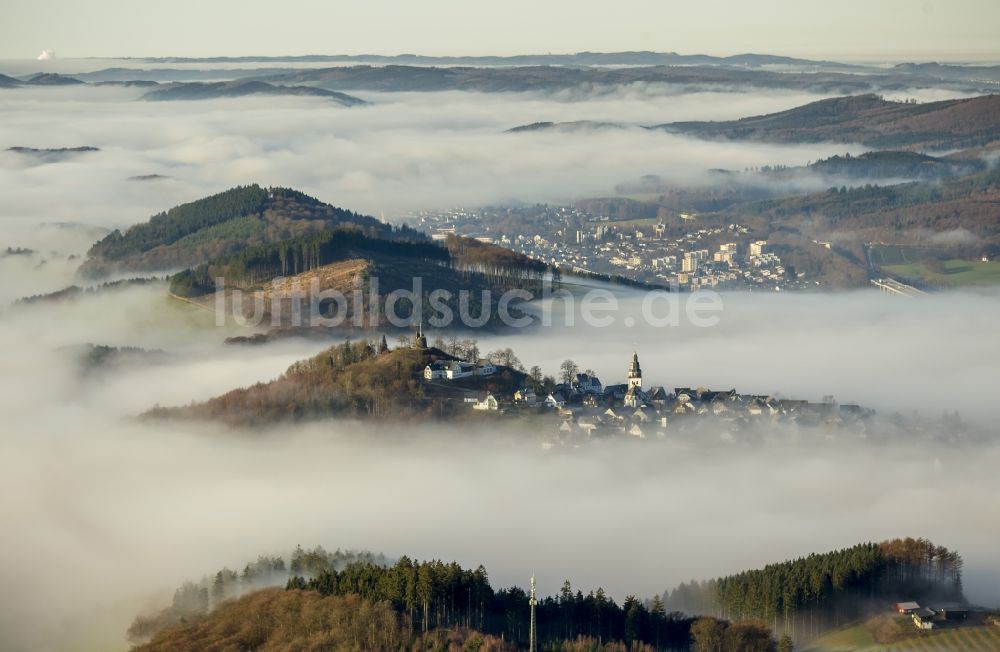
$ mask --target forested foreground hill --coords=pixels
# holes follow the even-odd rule
[[[195,266],[243,249],[287,240],[332,229],[350,230],[369,237],[394,241],[425,241],[426,237],[406,227],[396,229],[378,220],[327,204],[298,191],[286,188],[266,188],[253,184],[238,187],[175,207],[151,217],[147,222],[134,225],[124,232],[116,230],[92,246],[81,270],[82,274],[93,277],[111,273],[172,270]]]
[[[188,582],[176,591],[172,605],[158,613],[136,617],[128,636],[144,650],[212,649],[217,650],[355,649],[526,650],[530,615],[528,592],[518,586],[494,589],[485,567],[465,568],[454,562],[412,560],[405,555],[394,562],[366,553],[297,549],[287,564],[281,557],[261,557],[238,573],[226,568],[196,584]],[[792,640],[807,641],[850,620],[887,611],[896,601],[946,599],[962,602],[960,556],[923,539],[899,539],[805,557],[678,589],[645,601],[629,594],[620,604],[599,588],[584,593],[566,580],[556,595],[539,598],[536,616],[540,650],[648,652],[659,650],[770,652],[791,650]],[[775,614],[790,608],[793,600],[798,602],[791,615],[803,624],[791,627]],[[772,632],[784,630],[779,644]]]
[[[298,548],[287,565],[282,558],[262,557],[239,573],[225,569],[197,584],[188,583],[176,591],[172,605],[159,613],[136,617],[127,635],[142,650],[280,650],[303,649],[344,650],[527,650],[530,615],[527,592],[519,587],[493,589],[485,567],[465,568],[454,562],[416,561],[404,556],[393,563],[365,554],[328,553],[320,548],[308,552]],[[538,599],[537,636],[541,650],[628,652],[652,652],[656,650],[687,650],[708,626],[731,644],[730,649],[751,652],[772,652],[776,645],[765,627],[752,623],[733,624],[708,618],[698,626],[695,618],[665,611],[658,597],[648,603],[629,595],[620,605],[600,588],[583,593],[566,580],[558,595]]]
[[[134,652],[163,652],[196,651],[239,652],[250,650],[261,652],[304,650],[388,652],[402,650],[448,650],[513,651],[517,648],[495,637],[487,636],[470,629],[436,629],[427,633],[410,631],[402,622],[398,614],[385,602],[373,603],[356,595],[327,596],[307,591],[286,591],[276,588],[259,591],[222,605],[210,614],[163,631],[146,644],[134,648]]]

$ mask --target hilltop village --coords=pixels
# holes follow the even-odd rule
[[[503,417],[513,417],[546,414],[557,418],[559,431],[551,438],[560,441],[618,436],[645,438],[662,438],[673,432],[688,430],[709,417],[727,424],[735,431],[763,422],[781,421],[804,426],[825,425],[835,427],[851,424],[864,430],[864,423],[875,411],[852,404],[838,405],[831,396],[818,403],[765,395],[738,393],[736,389],[718,390],[684,387],[667,388],[661,385],[645,385],[638,353],[634,352],[627,366],[625,382],[605,385],[593,372],[581,372],[570,359],[562,364],[560,378],[541,377],[536,368],[527,374],[510,351],[499,351],[473,361],[454,356],[442,356],[424,366],[421,379],[425,395],[461,403],[471,412],[491,413]],[[410,346],[420,350],[439,351],[437,347],[428,347],[426,336],[420,329]],[[502,365],[505,357],[516,366]]]
[[[475,340],[436,337],[432,344],[419,326],[414,337],[400,335],[392,348],[385,338],[348,340],[291,365],[285,373],[271,381],[233,390],[204,402],[176,407],[155,407],[144,414],[151,418],[187,418],[215,420],[239,427],[260,427],[270,423],[313,420],[332,417],[384,421],[453,421],[515,427],[524,426],[541,436],[543,446],[573,445],[616,438],[630,440],[694,440],[719,444],[841,441],[845,437],[876,442],[903,435],[910,441],[936,441],[950,445],[984,436],[982,432],[967,427],[956,412],[944,412],[940,417],[877,415],[874,410],[854,404],[839,404],[829,395],[816,402],[773,395],[694,387],[647,384],[638,351],[623,361],[624,381],[605,384],[592,369],[582,369],[572,360],[562,361],[557,376],[544,374],[538,365],[527,368],[510,348],[481,353]]]

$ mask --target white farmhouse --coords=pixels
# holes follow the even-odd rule
[[[482,410],[497,411],[499,408],[499,403],[492,393],[488,393],[484,399],[474,404],[473,407],[476,410]]]

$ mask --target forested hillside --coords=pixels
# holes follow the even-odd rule
[[[405,556],[393,562],[368,553],[296,549],[287,564],[281,557],[261,557],[238,573],[225,568],[197,584],[189,582],[176,591],[172,605],[158,614],[137,617],[128,634],[135,643],[150,641],[142,650],[205,649],[344,649],[393,650],[431,645],[436,649],[519,650],[527,648],[530,616],[528,594],[522,587],[493,588],[486,567],[467,568],[438,560],[417,561]],[[683,584],[673,591],[646,601],[629,594],[620,604],[600,588],[583,592],[566,580],[557,594],[539,598],[536,613],[539,649],[629,651],[677,650],[759,652],[790,650],[792,635],[804,640],[902,600],[944,599],[962,601],[960,555],[922,539],[899,539],[803,557],[703,583]],[[780,647],[771,631],[786,631]]]
[[[978,173],[936,182],[914,182],[895,185],[830,188],[826,191],[789,198],[748,203],[736,206],[723,212],[722,219],[738,216],[763,218],[762,228],[781,229],[814,237],[823,237],[831,233],[837,233],[841,242],[853,242],[859,249],[862,242],[917,243],[935,233],[965,232],[976,241],[971,255],[1000,252],[1000,167]]]
[[[287,566],[281,558],[263,557],[239,573],[224,569],[199,585],[187,584],[176,592],[173,605],[161,613],[137,618],[129,630],[129,639],[139,643],[152,639],[142,650],[211,649],[290,649],[307,643],[317,649],[363,649],[367,650],[432,649],[521,650],[527,647],[529,616],[527,592],[518,587],[493,589],[485,567],[465,568],[454,562],[416,561],[404,556],[392,564],[372,556],[297,550]],[[648,604],[630,595],[620,605],[600,588],[583,593],[566,581],[557,596],[541,598],[537,607],[538,639],[542,649],[650,652],[654,650],[688,650],[693,619],[680,614],[667,614],[658,599]],[[745,649],[750,652],[774,649],[767,630],[759,629],[767,646]],[[260,590],[284,576],[284,589]],[[460,648],[447,647],[456,641]]]
[[[667,608],[689,613],[706,614],[737,620],[754,619],[769,623],[776,632],[786,632],[795,637],[813,638],[828,630],[881,610],[888,604],[905,600],[925,601],[929,599],[964,602],[962,587],[962,558],[955,552],[933,544],[929,540],[908,538],[886,541],[879,544],[867,543],[823,554],[816,554],[709,581],[684,583],[664,594]]]
[[[235,188],[179,206],[153,216],[146,222],[132,226],[124,232],[115,230],[92,247],[80,272],[90,276],[133,270],[168,270],[196,266],[243,249],[279,242],[329,229],[356,230],[371,238],[406,241],[426,241],[425,236],[405,227],[396,229],[375,219],[332,206],[295,190],[284,188],[263,188],[255,184]]]
[[[868,94],[822,100],[781,112],[721,122],[678,122],[661,125],[655,128],[707,138],[777,142],[825,142],[858,143],[881,149],[902,149],[914,151],[963,149],[985,145],[1000,139],[1000,123],[996,118],[1000,110],[1000,95],[986,95],[973,98],[921,103],[887,101],[876,95]]]
[[[857,156],[835,156],[814,162],[808,166],[808,170],[826,175],[857,179],[906,179],[929,180],[974,173],[986,167],[985,163],[981,161],[956,160],[907,151],[870,151]]]
[[[514,652],[518,648],[497,638],[466,629],[435,630],[426,634],[412,632],[387,602],[373,603],[356,595],[326,596],[310,591],[286,591],[277,588],[262,590],[225,604],[207,615],[195,618],[161,632],[149,642],[134,648],[135,652],[176,652],[181,650],[231,652],[254,650],[258,652],[283,652],[293,650],[308,650],[386,652],[414,649],[425,650],[477,650],[481,652]]]

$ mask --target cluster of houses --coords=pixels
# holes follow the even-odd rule
[[[914,624],[918,629],[925,630],[934,629],[936,625],[943,623],[954,623],[965,621],[969,615],[969,609],[961,605],[944,605],[933,608],[922,606],[914,601],[896,603],[895,608],[897,613],[910,616]]]
[[[560,417],[559,436],[593,436],[624,434],[640,438],[665,436],[669,421],[683,421],[689,417],[708,416],[739,422],[771,417],[792,420],[805,425],[840,425],[870,416],[873,412],[856,405],[837,405],[830,399],[820,403],[761,395],[738,394],[735,389],[723,391],[682,387],[669,391],[662,386],[643,387],[642,371],[637,354],[633,352],[626,383],[604,386],[596,375],[576,373],[571,382],[557,385],[553,391],[539,394],[531,384],[517,389],[510,397],[489,393],[465,399],[474,410],[508,413],[550,410]],[[484,359],[475,363],[460,361],[440,361],[429,364],[423,374],[426,380],[448,380],[474,376],[489,376],[497,373],[497,368]]]
[[[437,380],[441,379],[452,380],[475,376],[493,376],[497,371],[496,366],[487,360],[481,359],[474,363],[458,360],[447,361],[443,360],[436,361],[426,366],[423,373],[424,380]]]

